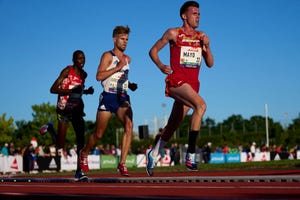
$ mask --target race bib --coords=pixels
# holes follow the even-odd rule
[[[202,57],[202,48],[198,47],[183,46],[181,47],[180,56],[180,66],[190,68],[195,68],[200,67],[200,65]]]
[[[121,93],[128,91],[128,81],[127,74],[123,73],[125,74],[119,73],[115,73],[111,78],[110,83],[108,87],[109,87],[107,91],[114,93],[122,92]]]

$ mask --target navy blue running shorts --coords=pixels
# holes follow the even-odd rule
[[[125,103],[123,102],[129,102],[129,95],[126,93],[119,94],[104,92],[102,92],[100,96],[99,102],[98,111],[108,111],[114,113],[116,113],[120,107]]]

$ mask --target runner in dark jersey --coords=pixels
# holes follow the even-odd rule
[[[51,135],[53,140],[56,145],[56,149],[64,148],[65,144],[65,140],[69,122],[71,122],[74,129],[76,136],[77,154],[78,156],[80,150],[83,149],[85,136],[84,138],[85,127],[84,116],[85,116],[84,109],[84,104],[82,98],[82,94],[93,94],[95,90],[91,87],[84,91],[84,85],[87,74],[83,69],[85,62],[85,57],[84,52],[80,50],[76,50],[73,54],[73,65],[68,66],[63,69],[60,74],[51,87],[50,92],[54,94],[58,94],[57,107],[56,112],[57,110],[58,127],[57,134],[55,131],[51,122],[41,127],[41,135],[48,131]],[[79,156],[78,157],[77,168],[75,175],[75,181],[82,181],[87,180],[87,176],[81,171],[79,164]]]

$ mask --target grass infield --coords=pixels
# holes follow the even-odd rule
[[[245,170],[249,171],[254,170],[281,170],[288,169],[286,170],[296,169],[300,169],[300,160],[281,160],[277,161],[254,162],[235,163],[213,164],[198,164],[198,170],[203,172],[226,171],[232,171],[232,170],[236,171],[240,170],[245,171]],[[174,166],[160,167],[155,167],[155,173],[178,172],[185,172],[187,168],[183,165],[178,165]],[[30,174],[32,176],[37,176],[44,175],[42,176],[52,175],[50,176],[57,175],[61,176],[64,175],[74,175],[74,171],[65,171],[61,172],[42,173]],[[90,170],[87,175],[100,174],[112,174],[117,173],[116,169],[112,169],[108,169]],[[145,167],[140,168],[134,167],[132,168],[128,168],[130,174],[141,173],[146,173]]]

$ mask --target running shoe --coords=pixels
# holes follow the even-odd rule
[[[125,165],[126,164],[122,164],[120,163],[117,168],[117,169],[121,175],[125,176],[129,176],[129,174]]]
[[[48,125],[47,124],[43,125],[40,129],[40,133],[41,135],[45,135],[48,131],[47,132]]]
[[[75,182],[87,182],[88,181],[88,177],[80,170],[77,170],[75,174],[75,180],[74,178]]]
[[[82,150],[80,150],[79,157],[79,162],[80,168],[81,168],[83,172],[88,172],[89,170],[88,161],[88,157],[83,154]]]
[[[53,127],[53,123],[51,122],[46,123],[48,124],[43,125],[40,129],[40,134],[43,135],[44,135],[49,132],[51,136],[52,140],[55,145],[56,141],[56,133]]]
[[[196,158],[196,154],[194,153],[186,153],[186,159],[185,164],[187,169],[191,171],[198,171],[197,168]]]
[[[155,159],[152,154],[152,150],[153,152],[152,148],[147,154],[147,162],[146,171],[149,176],[153,176],[154,172]]]

